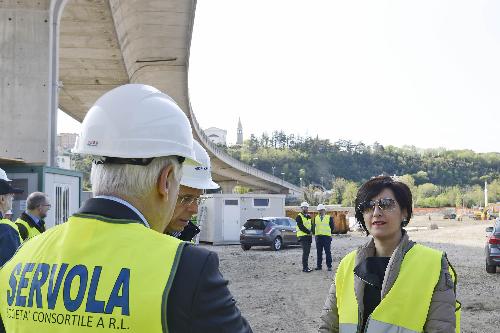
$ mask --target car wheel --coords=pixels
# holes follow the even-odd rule
[[[251,249],[251,246],[249,245],[241,245],[241,248],[245,251],[247,251]]]
[[[283,244],[282,241],[281,236],[280,238],[279,236],[274,239],[272,244],[271,245],[271,249],[275,251],[277,251],[281,250]]]
[[[496,265],[488,265],[486,262],[486,272],[489,273],[493,274],[496,273]]]

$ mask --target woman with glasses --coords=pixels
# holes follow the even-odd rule
[[[372,179],[362,185],[357,194],[355,205],[356,218],[370,237],[366,243],[343,258],[339,266],[321,315],[321,323],[320,332],[376,333],[389,332],[407,333],[426,332],[459,332],[459,316],[455,293],[455,274],[444,253],[416,243],[410,240],[404,228],[409,222],[412,215],[412,195],[407,185],[390,177],[380,176]]]

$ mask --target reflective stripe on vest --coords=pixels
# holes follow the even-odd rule
[[[7,332],[70,333],[124,331],[154,333],[167,332],[167,299],[184,243],[177,239],[154,231],[135,221],[111,219],[83,214],[71,216],[67,223],[57,226],[26,242],[17,253],[0,271],[0,306],[1,316]]]
[[[20,243],[22,243],[22,239],[19,233],[19,231],[17,225],[15,223],[8,219],[0,219],[0,224],[3,224],[11,226],[16,232],[19,237]]]
[[[331,236],[331,229],[329,224],[330,220],[330,215],[325,214],[322,220],[319,214],[315,216],[315,235],[318,236],[320,235]]]
[[[18,218],[15,223],[23,225],[26,229],[28,233],[26,240],[38,235],[41,234],[36,228],[32,226],[27,222],[19,218]]]
[[[421,245],[416,243],[406,254],[401,265],[399,274],[391,289],[369,317],[365,329],[365,333],[395,332],[404,333],[422,332],[427,318],[428,311],[434,290],[440,276],[442,252]],[[337,302],[339,314],[339,328],[341,333],[348,332],[356,332],[360,319],[359,311],[354,289],[354,272],[356,251],[352,251],[341,261],[335,278]],[[355,324],[356,330],[352,330]]]
[[[310,218],[306,218],[302,213],[297,214],[299,215],[305,228],[306,228],[309,230],[311,230],[312,221]],[[296,233],[297,237],[306,236],[310,236],[310,234],[307,234],[300,230],[297,224],[296,229]]]

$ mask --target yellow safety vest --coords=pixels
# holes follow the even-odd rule
[[[16,224],[20,224],[24,226],[26,229],[28,233],[27,237],[25,240],[25,241],[42,233],[35,228],[36,227],[33,227],[27,222],[19,218],[15,221]]]
[[[0,224],[5,224],[10,226],[16,231],[18,236],[19,236],[20,243],[22,243],[22,239],[19,233],[19,231],[17,225],[15,223],[8,219],[0,219]]]
[[[299,213],[298,215],[299,215],[305,228],[306,228],[309,230],[311,230],[312,222],[311,218],[306,218],[303,213]],[[311,234],[307,234],[300,230],[297,224],[296,229],[296,233],[297,237],[307,236],[311,236]]]
[[[25,243],[16,254],[0,271],[0,313],[7,332],[71,333],[124,331],[130,333],[152,333],[167,332],[167,299],[182,250],[182,241],[154,231],[135,221],[115,219],[77,213],[65,223],[49,230]]]
[[[331,229],[329,224],[330,220],[330,215],[325,214],[322,220],[320,215],[318,213],[315,218],[315,235],[318,236],[323,235],[327,236],[331,236]]]
[[[401,265],[399,274],[392,288],[368,318],[365,327],[365,333],[397,332],[402,333],[419,333],[423,331],[434,289],[439,280],[441,265],[442,252],[424,246],[416,243],[406,254]],[[337,303],[339,318],[339,333],[356,333],[361,327],[359,320],[360,315],[354,289],[354,273],[356,250],[346,255],[339,265],[335,279]],[[456,332],[460,332],[460,312],[456,310]]]

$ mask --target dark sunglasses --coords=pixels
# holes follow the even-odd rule
[[[395,209],[397,201],[391,198],[382,198],[384,199],[374,200],[368,200],[364,202],[359,205],[359,210],[363,212],[363,214],[372,214],[375,209],[375,207],[379,207],[380,210],[384,212],[387,211],[391,211]]]

